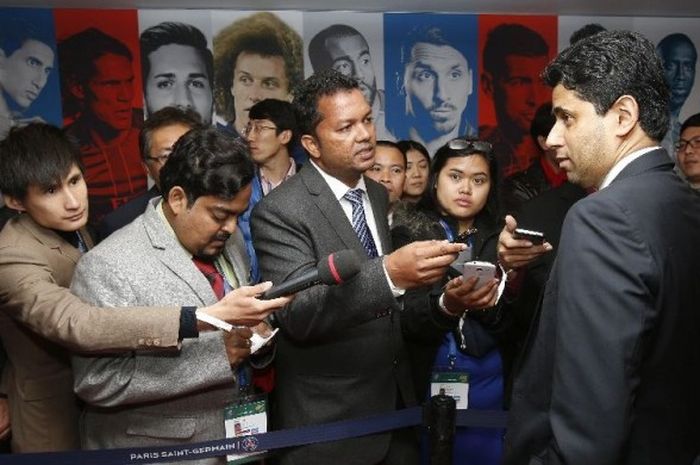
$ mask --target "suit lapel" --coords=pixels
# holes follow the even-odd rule
[[[39,226],[28,214],[24,213],[19,216],[18,221],[37,241],[52,249],[56,250],[76,265],[81,256],[81,252],[65,240],[52,230]],[[87,235],[88,240],[92,243],[88,233],[83,228],[81,232]]]
[[[386,189],[365,176],[365,181],[376,225],[383,252],[388,255],[393,249],[390,240],[390,236],[388,224],[387,202]]]
[[[360,251],[366,254],[363,247],[358,238],[356,233],[338,201],[320,173],[312,166],[304,166],[299,173],[321,214],[326,218],[333,229],[347,248],[353,250]]]
[[[238,227],[236,231],[226,243],[225,250],[224,252],[228,261],[233,269],[236,279],[241,286],[250,284],[251,280],[250,273],[250,262],[246,251],[244,238],[242,233]]]
[[[183,281],[185,285],[189,286],[203,304],[208,304],[216,301],[216,297],[208,281],[195,265],[190,257],[185,251],[158,211],[155,207],[160,200],[158,198],[150,201],[148,206],[142,217],[144,228],[154,250],[154,256],[177,277]]]

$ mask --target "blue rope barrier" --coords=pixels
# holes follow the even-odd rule
[[[0,465],[73,465],[77,464],[126,465],[168,462],[200,459],[232,454],[271,450],[350,438],[380,433],[396,429],[420,425],[423,423],[423,407],[414,407],[383,414],[363,418],[295,428],[235,438],[172,446],[162,446],[41,453],[33,453],[0,455]],[[506,428],[507,412],[482,410],[457,410],[456,425],[462,427]]]

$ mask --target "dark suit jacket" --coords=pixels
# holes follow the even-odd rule
[[[415,396],[398,314],[399,306],[387,283],[381,259],[363,258],[360,272],[350,280],[338,286],[319,285],[298,293],[292,303],[275,314],[281,332],[278,336],[276,394],[272,422],[275,429],[287,428],[354,418],[395,410],[397,406],[415,404]],[[361,257],[367,257],[349,221],[329,187],[316,168],[307,163],[300,172],[267,195],[253,211],[251,227],[263,279],[279,283],[308,271],[329,254],[344,249],[356,250]],[[372,464],[383,459],[389,447],[390,434],[386,433],[347,440],[298,448],[284,454],[282,464]],[[387,198],[385,188],[366,178],[367,188],[383,250],[389,252],[391,248],[387,220]]]
[[[696,268],[700,258],[700,199],[673,171],[673,164],[663,150],[652,151],[629,164],[609,186],[573,205],[564,222],[558,254],[546,287],[535,330],[531,332],[516,380],[506,444],[506,464],[549,463],[612,465],[690,464],[700,449],[700,343],[700,313],[697,308],[700,297]]]
[[[133,221],[145,211],[149,201],[153,198],[160,195],[159,189],[155,185],[150,189],[142,194],[123,205],[119,207],[102,218],[97,228],[97,240],[101,241],[117,230],[125,226]]]
[[[547,241],[553,246],[553,250],[529,264],[523,273],[524,275],[516,298],[508,304],[512,325],[506,339],[512,358],[516,358],[521,351],[536,312],[558,248],[561,231],[565,216],[574,203],[586,196],[586,191],[582,188],[566,181],[561,186],[547,190],[535,197],[525,202],[515,216],[519,227],[543,232]],[[512,380],[509,376],[506,380],[506,401],[508,402],[512,385]]]

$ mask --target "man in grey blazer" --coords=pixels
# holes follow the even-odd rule
[[[548,65],[542,76],[553,89],[553,110],[557,120],[546,141],[571,182],[598,191],[575,203],[566,214],[556,258],[516,373],[506,444],[505,464],[590,464],[603,465],[690,464],[700,451],[700,343],[700,291],[696,269],[700,259],[700,197],[675,174],[672,161],[660,144],[668,128],[669,94],[653,44],[635,32],[602,32],[571,46]],[[513,218],[500,237],[500,257],[507,264],[526,244],[512,239]]]
[[[236,228],[237,217],[247,208],[253,169],[245,144],[211,128],[199,128],[190,131],[178,140],[160,176],[164,197],[151,200],[145,213],[128,226],[118,231],[83,257],[76,269],[72,286],[75,293],[94,303],[106,306],[131,306],[176,301],[199,305],[216,301],[224,289],[238,295],[240,306],[256,307],[269,313],[288,302],[287,298],[260,300],[255,297],[269,287],[270,283],[248,286],[249,266],[242,236]],[[228,334],[219,332],[203,334],[195,342],[185,341],[177,356],[135,352],[119,357],[74,357],[75,391],[87,404],[81,427],[81,444],[87,448],[101,448],[172,444],[224,438],[223,407],[235,400],[242,385],[234,369],[250,354],[250,328],[239,328]],[[223,459],[209,459],[196,462],[204,464],[223,463]],[[210,271],[200,271],[199,266],[210,266]]]
[[[272,425],[278,429],[348,419],[387,412],[416,403],[409,364],[403,339],[400,313],[403,292],[440,279],[463,245],[437,241],[416,242],[392,252],[387,220],[387,190],[362,174],[374,164],[375,131],[371,110],[356,81],[329,69],[311,76],[296,90],[294,103],[301,126],[301,141],[311,158],[299,172],[265,197],[252,212],[252,232],[263,278],[279,283],[305,273],[328,255],[342,249],[353,249],[363,256],[360,272],[353,278],[337,286],[320,285],[297,293],[293,301],[275,315],[278,324],[277,383]],[[417,441],[410,431],[398,431],[297,448],[283,453],[282,464],[417,464]],[[403,308],[425,319],[420,331],[444,331],[456,325],[459,315],[465,308],[460,297],[466,290],[462,282],[449,282],[443,297],[437,296],[420,308]],[[363,205],[361,210],[347,198],[353,191],[357,196],[352,200]]]
[[[204,313],[237,323],[243,319],[263,318],[267,312],[240,306],[240,298],[233,294],[207,307],[182,306],[133,307],[110,311],[89,305],[71,293],[69,287],[76,265],[84,251],[92,247],[92,241],[85,227],[88,216],[88,194],[80,163],[80,154],[61,129],[42,123],[33,123],[21,128],[13,128],[0,145],[0,189],[8,206],[19,214],[7,222],[0,233],[0,338],[8,356],[2,377],[12,420],[12,452],[41,452],[76,449],[79,445],[78,420],[80,406],[73,392],[73,379],[69,351],[92,352],[143,350],[177,352],[183,339],[196,338],[199,330],[211,329],[210,325],[198,321],[196,316]]]

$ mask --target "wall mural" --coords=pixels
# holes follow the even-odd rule
[[[671,91],[671,128],[663,143],[672,154],[681,121],[700,110],[700,77],[695,74],[700,18],[661,18],[444,14],[431,13],[273,12],[202,10],[116,10],[0,8],[0,138],[12,127],[38,120],[64,126],[80,143],[89,189],[92,222],[148,188],[138,149],[138,132],[144,117],[164,106],[175,105],[194,108],[204,121],[239,135],[246,127],[250,105],[267,96],[292,100],[295,84],[318,69],[331,68],[356,78],[373,109],[380,139],[422,141],[432,154],[439,146],[458,135],[480,136],[494,144],[503,177],[524,170],[540,155],[529,134],[529,126],[537,109],[549,100],[550,90],[539,83],[538,76],[543,66],[575,37],[600,28],[637,30],[657,44]]]

